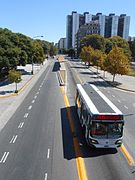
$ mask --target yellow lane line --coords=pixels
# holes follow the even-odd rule
[[[79,146],[78,138],[75,136],[74,138],[73,136],[73,141],[75,152],[76,158],[76,162],[78,174],[79,180],[88,180],[88,179],[85,166],[84,159],[83,161],[81,150]],[[71,130],[72,134],[75,135],[75,127],[73,121],[73,119],[70,109],[69,110],[70,106],[69,101],[67,95],[63,93],[63,89],[61,86],[60,90],[61,88],[61,91],[64,95],[64,100],[67,110],[67,114]]]
[[[31,82],[34,77],[33,75],[29,80],[18,92],[18,94],[19,94],[26,89],[26,88]]]
[[[122,145],[120,148],[121,152],[123,153],[127,160],[130,166],[131,165],[135,165],[135,161],[134,160],[127,150],[123,144]]]
[[[129,153],[128,151],[122,143],[122,146],[120,148],[121,152],[123,153],[127,160],[129,165],[135,165],[135,162],[133,158]],[[79,77],[77,73],[76,74],[76,75],[81,84],[83,83],[83,82],[80,77]]]

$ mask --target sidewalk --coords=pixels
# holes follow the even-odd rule
[[[31,64],[27,64],[26,66],[19,66],[16,68],[20,70],[22,74],[21,79],[22,77],[22,81],[20,83],[19,82],[17,86],[18,88],[18,92],[22,91],[21,90],[27,83],[28,82],[33,78],[33,76],[38,73],[38,72],[41,68],[44,65],[40,65],[36,64],[34,66],[34,75],[33,75],[31,75],[31,68],[32,70]],[[2,82],[0,82],[0,99],[3,98],[7,98],[11,96],[15,96],[18,95],[14,93],[15,91],[15,83],[11,83],[7,80],[6,80]]]
[[[104,71],[100,70],[99,69],[97,74],[97,69],[94,67],[90,67],[89,70],[95,73],[100,77],[113,86],[119,89],[126,90],[126,91],[135,92],[135,77],[126,75],[116,75],[115,78],[114,83],[112,83],[113,76],[110,73],[106,72],[105,73],[105,78],[104,75]]]
[[[22,66],[17,67],[23,72],[22,79],[22,80],[18,85],[19,94],[14,93],[15,89],[15,83],[8,84],[8,82],[1,82],[0,87],[0,132],[12,116],[21,103],[30,91],[31,89],[37,81],[48,65],[49,64],[49,60],[46,60],[43,65],[39,66],[40,65],[34,65],[34,75],[31,75],[31,65],[28,65],[24,67]],[[28,89],[27,87],[28,85]]]
[[[121,89],[126,91],[135,92],[135,77],[126,75],[116,75],[115,78],[114,83],[112,83],[113,77],[110,73],[106,72],[105,73],[105,78],[104,75],[104,71],[103,71],[99,69],[98,70],[98,74],[97,72],[97,68],[92,66],[91,66],[87,69],[86,67],[87,71],[89,68],[89,72],[90,71],[96,75],[100,78],[104,80],[112,86],[116,88]],[[77,63],[81,65],[82,66],[88,67],[86,66],[88,65],[83,64],[81,60],[82,59],[72,59],[71,61],[71,59],[69,60],[73,63]]]

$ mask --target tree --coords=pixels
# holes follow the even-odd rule
[[[97,49],[95,50],[93,50],[92,55],[92,59],[91,57],[92,61],[92,64],[95,66],[97,66],[97,73],[98,71],[99,66],[101,66],[103,59],[103,55],[102,51],[101,51]]]
[[[131,49],[132,59],[134,62],[135,58],[135,39],[134,41],[130,41],[129,43],[130,51]]]
[[[9,81],[13,83],[14,81],[16,84],[16,88],[15,93],[17,93],[18,92],[17,87],[17,85],[20,81],[21,83],[22,78],[21,80],[21,73],[18,71],[14,70],[10,70],[9,73],[8,77]]]
[[[52,56],[56,55],[58,50],[54,45],[52,42],[50,45],[49,52],[50,56]]]
[[[74,57],[75,55],[75,50],[71,48],[68,50],[67,49],[67,53],[69,57]]]
[[[92,58],[94,51],[94,50],[91,46],[87,47],[85,47],[87,46],[83,47],[81,51],[80,56],[83,61],[83,62],[87,63],[88,61],[88,67],[92,62]]]
[[[19,56],[19,65],[25,66],[27,64],[28,56],[26,52],[27,51],[22,50]]]
[[[105,41],[103,37],[97,34],[91,34],[93,35],[88,35],[82,39],[81,44],[81,48],[85,46],[88,46],[86,47],[90,46],[95,50],[96,49],[101,50],[103,53],[105,50]]]
[[[106,70],[112,74],[113,76],[113,81],[114,83],[115,75],[117,74],[124,75],[128,73],[130,64],[129,61],[128,57],[124,54],[124,50],[123,49],[116,46],[115,45],[107,56],[106,65]]]
[[[43,63],[45,56],[44,51],[42,47],[41,41],[37,40],[34,40],[32,43],[33,52],[32,53],[33,62],[34,62],[37,63],[35,62],[39,63]]]
[[[110,37],[109,40],[110,40],[112,44],[112,48],[114,46],[116,46],[123,49],[123,50],[125,54],[128,58],[130,61],[131,59],[131,53],[128,42],[126,40],[119,36],[112,36],[114,37]]]

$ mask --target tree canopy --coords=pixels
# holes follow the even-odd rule
[[[113,82],[116,74],[124,75],[128,73],[130,64],[129,61],[128,57],[125,55],[123,49],[116,46],[114,46],[110,52],[107,57],[106,64],[106,70],[109,72],[113,75]]]
[[[103,37],[97,34],[91,34],[93,35],[88,35],[82,39],[81,43],[81,47],[87,46],[91,46],[93,49],[97,49],[102,51],[103,53],[105,50],[105,41]]]
[[[32,63],[32,59],[31,58],[33,57],[34,62],[42,63],[44,59],[46,54],[48,55],[50,53],[51,55],[52,51],[52,50],[49,49],[54,49],[54,47],[53,43],[49,43],[48,41],[43,41],[35,39],[33,39],[27,36],[20,33],[14,33],[11,31],[5,28],[5,29],[0,28],[0,77],[8,74],[9,70],[14,69],[16,69],[17,65],[21,65],[25,66],[28,63]],[[54,52],[55,54],[55,49]]]

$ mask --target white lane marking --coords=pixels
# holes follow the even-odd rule
[[[13,135],[12,140],[11,138],[10,144],[13,143],[14,144],[18,136],[17,135]]]
[[[32,103],[35,103],[35,100],[32,100]]]
[[[125,105],[123,106],[127,109],[129,108]]]
[[[4,153],[0,161],[0,163],[5,163],[7,158],[9,154],[9,152],[4,152]]]
[[[121,102],[118,98],[118,102],[121,103]]]
[[[2,163],[5,156],[7,152],[4,152],[4,153],[0,161],[0,163]]]
[[[110,93],[110,91],[106,91],[109,93]]]
[[[39,87],[39,92],[41,90]]]
[[[9,154],[9,153],[8,151],[3,161],[3,163],[5,163]]]
[[[105,87],[102,89],[107,89]]]
[[[115,98],[115,95],[113,95],[111,96]]]
[[[42,86],[43,85],[40,85],[40,89]]]
[[[48,149],[47,158],[48,159],[49,159],[50,153],[50,149]]]
[[[14,144],[18,136],[16,135],[13,141],[13,145]]]
[[[15,136],[13,134],[12,140],[11,138],[10,143],[12,143]]]
[[[24,122],[23,122],[19,124],[18,128],[22,128],[24,124]]]
[[[45,173],[45,179],[43,180],[47,180],[47,173]]]
[[[39,94],[39,92],[35,93],[38,94]]]
[[[34,96],[34,99],[38,98],[36,97],[38,96]]]
[[[27,118],[29,114],[27,113],[25,113],[24,118]]]
[[[31,104],[28,108],[28,110],[31,110],[32,106]]]

